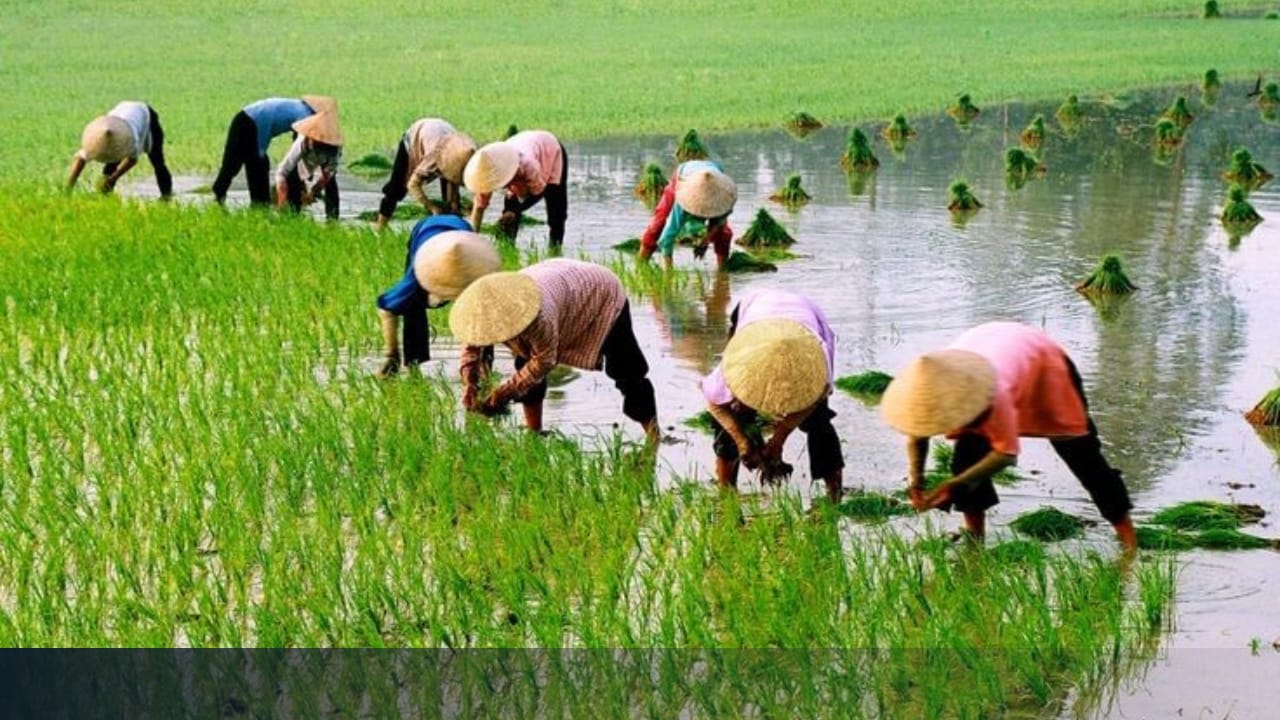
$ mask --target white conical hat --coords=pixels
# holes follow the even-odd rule
[[[881,413],[888,424],[903,433],[913,437],[928,437],[957,430],[971,422],[990,406],[996,390],[996,371],[990,361],[975,352],[945,348],[918,356],[890,382],[881,400]]]
[[[541,291],[529,275],[518,272],[498,272],[485,275],[472,282],[456,299],[450,313],[450,327],[454,336],[464,345],[485,346],[505,342],[521,333],[534,321],[541,307]]]
[[[84,155],[88,160],[106,163],[120,162],[130,155],[134,147],[134,139],[132,131],[126,121],[119,117],[104,115],[93,119],[82,131],[81,146]]]
[[[513,146],[505,142],[495,142],[483,146],[472,155],[465,168],[463,178],[466,186],[472,193],[489,193],[508,184],[515,175],[519,165],[519,151]]]
[[[694,171],[690,176],[678,179],[674,200],[686,211],[697,216],[707,218],[715,218],[728,214],[733,208],[737,198],[736,184],[725,173],[711,169]]]
[[[769,319],[752,322],[738,329],[725,348],[723,359],[723,374],[728,388],[738,400],[757,411],[774,416],[788,415],[808,407],[821,399],[827,387],[828,376],[827,357],[817,336],[797,321],[781,319]]]
[[[321,111],[293,123],[292,128],[300,135],[331,146],[339,147],[343,145],[344,139],[339,126],[336,114],[329,111]]]
[[[431,301],[447,301],[455,299],[477,278],[501,270],[501,258],[487,237],[463,229],[442,232],[426,241],[415,254],[413,262],[414,275],[420,285],[426,290]]]

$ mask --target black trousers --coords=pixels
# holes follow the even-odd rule
[[[601,351],[601,367],[624,397],[623,412],[625,416],[637,422],[644,423],[656,418],[656,404],[654,387],[647,377],[649,367],[634,333],[628,301],[624,305],[604,341]],[[516,400],[523,404],[539,404],[546,398],[547,384],[545,378]],[[518,372],[527,363],[527,359],[517,356],[514,361]]]
[[[568,153],[561,144],[562,157],[561,182],[557,185],[547,185],[542,195],[531,196],[522,201],[518,198],[507,196],[504,201],[503,213],[515,213],[516,222],[506,229],[509,237],[514,241],[519,229],[519,220],[523,213],[540,201],[545,200],[546,206],[550,245],[558,247],[563,244],[567,214]]]
[[[1133,507],[1120,471],[1111,467],[1103,455],[1095,424],[1088,414],[1088,405],[1078,371],[1070,359],[1066,358],[1067,366],[1074,386],[1085,407],[1087,418],[1087,434],[1076,438],[1050,440],[1052,446],[1089,494],[1102,516],[1110,522],[1114,523],[1124,518]],[[985,437],[964,433],[957,440],[950,468],[953,475],[961,473],[981,460],[992,448]],[[981,512],[997,504],[999,499],[992,481],[989,477],[973,488],[963,489],[954,498],[954,507],[963,512],[972,513]]]
[[[410,170],[408,166],[409,156],[403,139],[398,145],[397,152],[394,159],[390,177],[382,189],[382,198],[379,208],[379,213],[383,216],[389,218],[393,215],[397,205],[406,197],[407,193],[406,181]]]
[[[259,155],[257,141],[257,124],[241,110],[233,118],[229,128],[220,169],[213,185],[213,194],[219,203],[224,202],[231,182],[243,166],[246,175],[251,203],[261,205],[269,205],[269,158],[265,155]]]
[[[170,197],[172,193],[172,175],[166,164],[163,152],[164,134],[158,114],[153,107],[148,105],[150,116],[150,127],[151,147],[148,153],[148,158],[153,168],[158,188],[162,197]],[[103,172],[104,176],[112,174],[118,167],[120,163],[109,163],[104,166]]]
[[[296,213],[302,210],[303,183],[295,167],[286,177],[287,186],[286,193],[286,198],[289,205]],[[323,189],[326,219],[337,220],[339,216],[339,190],[336,176],[330,179]]]
[[[836,415],[825,398],[797,428],[806,434],[811,478],[827,480],[844,467],[843,458],[839,437],[831,421]],[[739,457],[738,449],[730,434],[712,417],[713,434],[713,451],[718,458],[736,461]],[[733,414],[742,428],[750,427],[757,418],[757,412],[747,407],[743,412]],[[763,442],[763,438],[755,437],[756,442]]]

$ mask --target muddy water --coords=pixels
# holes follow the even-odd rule
[[[679,424],[703,408],[695,382],[716,363],[733,300],[752,287],[779,286],[809,294],[823,306],[839,335],[838,376],[879,368],[893,373],[917,353],[942,345],[974,323],[1009,318],[1043,327],[1063,343],[1079,367],[1110,458],[1124,470],[1141,519],[1160,507],[1187,499],[1213,498],[1261,504],[1273,520],[1259,532],[1280,537],[1280,477],[1276,453],[1240,416],[1276,383],[1280,362],[1280,180],[1252,193],[1251,202],[1267,220],[1243,238],[1230,238],[1216,219],[1227,192],[1219,176],[1235,146],[1243,143],[1265,167],[1280,172],[1280,127],[1263,121],[1241,88],[1227,88],[1214,108],[1203,106],[1191,88],[1084,100],[1088,120],[1076,135],[1066,135],[1047,106],[990,107],[966,130],[947,118],[911,119],[920,134],[897,155],[878,137],[879,125],[864,125],[882,166],[861,183],[851,184],[837,163],[849,128],[826,128],[800,141],[780,131],[702,136],[740,188],[731,224],[741,233],[759,207],[766,207],[800,240],[792,249],[808,256],[782,265],[777,274],[725,277],[709,273],[671,297],[632,297],[636,328],[651,365],[663,423],[680,442],[661,448],[664,481],[709,481],[710,439]],[[1176,627],[1153,666],[1100,700],[1079,703],[1075,715],[1143,717],[1267,717],[1280,699],[1280,649],[1280,553],[1185,553],[1179,582]],[[609,246],[641,232],[650,214],[631,192],[645,161],[671,166],[672,137],[571,142],[568,255],[609,256]],[[901,487],[905,467],[901,439],[881,422],[875,409],[839,395],[832,401],[845,449],[847,486],[889,491]],[[1019,463],[1029,480],[1006,490],[991,519],[997,527],[1046,502],[1078,514],[1096,516],[1086,495],[1044,441],[1029,440]],[[633,438],[639,430],[621,417],[619,397],[602,373],[584,373],[553,391],[545,413],[548,426],[586,437],[608,436],[616,422]],[[1072,288],[1109,251],[1119,251],[1140,291],[1106,318]],[[1035,112],[1045,113],[1050,133],[1041,154],[1048,173],[1015,191],[1004,184],[1003,155]],[[1169,159],[1153,157],[1153,121],[1180,91],[1189,93],[1196,117],[1183,148]],[[949,183],[964,178],[986,207],[962,224],[945,210]],[[343,177],[344,216],[376,207],[378,182]],[[787,212],[766,199],[795,171],[814,200],[798,212]],[[802,434],[786,450],[797,471],[792,488],[811,493]],[[453,374],[446,346],[428,371]],[[544,229],[524,228],[521,243],[545,243]],[[1106,528],[1094,530],[1088,542],[1110,549]],[[706,268],[680,249],[677,264]],[[932,521],[956,526],[958,517],[933,517]],[[907,519],[903,529],[921,527],[922,519]]]

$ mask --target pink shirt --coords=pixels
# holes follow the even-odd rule
[[[994,451],[1016,456],[1020,451],[1019,437],[1041,437],[1058,438],[1079,437],[1087,434],[1087,413],[1083,399],[1072,381],[1065,352],[1052,338],[1039,329],[1016,322],[993,322],[977,326],[963,333],[947,347],[977,353],[991,362],[996,371],[996,390],[987,419],[974,429],[963,430],[986,437]],[[962,432],[952,432],[947,437],[957,438]]]
[[[738,303],[736,329],[740,330],[752,322],[769,319],[784,319],[798,322],[812,332],[822,345],[827,361],[827,383],[829,392],[834,380],[834,356],[836,337],[823,312],[814,302],[802,295],[793,292],[775,289],[762,289],[747,293]],[[725,382],[722,362],[701,381],[702,393],[709,404],[724,405],[735,399]]]
[[[516,178],[523,181],[530,195],[542,195],[548,185],[562,185],[563,154],[560,143],[556,137],[549,132],[541,130],[531,130],[517,133],[506,141],[519,151],[519,165]]]

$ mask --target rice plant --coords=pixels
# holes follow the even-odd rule
[[[849,134],[845,150],[841,157],[841,167],[847,172],[873,170],[879,166],[879,161],[872,150],[867,136],[861,128],[854,127]]]
[[[1010,523],[1010,527],[1017,532],[1047,542],[1063,540],[1083,536],[1086,521],[1051,507],[1044,507],[1037,510],[1022,514]]]
[[[967,182],[963,180],[955,180],[949,187],[949,198],[947,209],[953,212],[973,212],[984,206],[973,194]]]
[[[946,112],[962,126],[967,125],[978,117],[980,113],[980,109],[973,103],[969,93],[962,93],[948,106]]]
[[[906,141],[917,134],[915,130],[909,124],[905,116],[900,113],[895,116],[882,132],[883,136],[888,140],[893,141]]]
[[[1210,106],[1214,105],[1221,90],[1221,81],[1217,69],[1210,69],[1205,72],[1201,82],[1202,100],[1206,106]]]
[[[391,160],[381,153],[369,153],[347,163],[347,169],[356,174],[373,177],[385,175],[392,171],[393,164]]]
[[[791,114],[786,123],[786,127],[789,132],[800,137],[804,137],[821,128],[825,125],[814,116],[804,111],[798,111]]]
[[[1237,529],[1244,525],[1257,523],[1267,515],[1261,506],[1250,504],[1236,504],[1202,500],[1185,502],[1159,510],[1152,516],[1151,521],[1156,524],[1184,531],[1198,531],[1216,529]]]
[[[775,218],[766,209],[760,208],[746,232],[738,238],[737,243],[750,249],[772,247],[787,247],[797,242]]]
[[[1258,97],[1258,104],[1264,113],[1274,113],[1278,106],[1280,108],[1280,84],[1273,82],[1269,82],[1263,87],[1263,91]]]
[[[1280,426],[1280,386],[1267,392],[1259,402],[1245,414],[1245,419],[1254,426]]]
[[[1006,150],[1005,157],[1005,171],[1007,176],[1024,179],[1037,173],[1044,172],[1044,167],[1033,154],[1021,148],[1015,147]]]
[[[1222,173],[1223,179],[1232,182],[1237,183],[1248,189],[1253,189],[1264,184],[1274,177],[1263,166],[1254,160],[1250,152],[1244,148],[1239,148],[1232,153],[1230,168]]]
[[[894,377],[879,370],[871,370],[858,374],[837,378],[834,383],[836,388],[860,398],[871,400],[878,400]]]
[[[1180,147],[1183,139],[1183,131],[1179,124],[1172,119],[1163,116],[1156,123],[1154,129],[1154,142],[1157,150],[1170,151]]]
[[[733,251],[726,259],[721,269],[725,272],[735,273],[777,272],[777,266],[750,253],[739,251]]]
[[[1221,14],[1217,0],[1205,0],[1202,17],[1206,19],[1211,19],[1220,18]]]
[[[1183,130],[1193,122],[1194,117],[1189,110],[1185,96],[1178,96],[1172,105],[1165,110],[1160,117],[1163,119],[1168,119],[1174,122]]]
[[[801,187],[802,177],[798,174],[790,174],[786,180],[785,185],[770,195],[770,200],[781,203],[790,209],[805,205],[811,200],[811,196]]]
[[[644,166],[639,180],[634,190],[635,195],[651,205],[655,203],[664,190],[668,181],[666,173],[660,165],[650,162]]]
[[[1094,270],[1076,285],[1076,291],[1087,294],[1124,295],[1138,289],[1131,281],[1125,272],[1120,257],[1112,252],[1103,256]]]
[[[1222,211],[1220,218],[1225,225],[1240,226],[1250,226],[1261,222],[1262,218],[1247,199],[1247,189],[1239,183],[1233,183],[1228,190],[1228,199]]]
[[[1034,151],[1040,148],[1043,143],[1045,136],[1045,122],[1042,114],[1036,114],[1020,134],[1021,143],[1027,148]]]
[[[1065,130],[1071,132],[1075,132],[1079,128],[1083,121],[1083,110],[1076,94],[1071,94],[1066,99],[1058,108],[1055,112],[1055,117]]]
[[[695,129],[689,129],[679,140],[675,153],[676,162],[685,162],[691,160],[708,159],[710,155]]]

